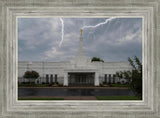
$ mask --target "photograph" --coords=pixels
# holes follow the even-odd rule
[[[18,101],[27,100],[94,100],[98,101],[103,100],[136,100],[143,101],[143,95],[142,91],[143,85],[143,60],[142,50],[143,38],[143,18],[141,17],[101,17],[52,17],[17,17],[17,25],[18,63],[18,76],[17,81]]]

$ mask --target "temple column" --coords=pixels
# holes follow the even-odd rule
[[[99,73],[97,71],[95,74],[95,80],[94,84],[95,86],[99,86]]]
[[[48,78],[48,82],[50,85],[50,74]]]
[[[68,86],[68,73],[64,73],[64,81],[63,85],[66,86]]]
[[[111,77],[111,82],[110,82],[112,85],[113,81],[113,74],[112,73],[110,79]]]

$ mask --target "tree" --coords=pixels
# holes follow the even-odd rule
[[[116,72],[116,76],[121,79],[123,78],[127,80],[128,80],[129,83],[131,83],[132,79],[131,81],[132,77],[132,72],[130,71],[119,71],[121,72]]]
[[[138,94],[142,96],[142,65],[139,59],[135,56],[134,59],[128,58],[128,60],[132,66],[133,67],[132,74],[132,84],[131,82],[132,87],[137,93]]]
[[[35,79],[39,77],[39,73],[35,71],[27,71],[25,72],[23,77],[26,78],[28,78],[30,82],[31,85],[31,79]]]
[[[123,76],[123,72],[121,71],[117,72],[116,71],[116,75],[119,79],[118,82],[120,82],[120,78],[121,80]]]
[[[98,57],[93,57],[91,60],[91,62],[96,61],[104,62],[104,60],[103,60]]]
[[[132,89],[134,89],[137,94],[138,95],[142,97],[142,65],[139,59],[135,56],[132,60],[129,56],[128,59],[128,60],[133,69],[131,70],[133,71],[123,71],[123,72],[121,71],[116,73],[117,77],[121,78],[123,77],[128,80],[128,81],[131,85]]]

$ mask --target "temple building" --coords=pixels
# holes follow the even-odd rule
[[[87,57],[84,53],[83,47],[83,43],[82,30],[80,32],[79,46],[79,50],[77,56],[69,61],[63,62],[47,62],[33,61],[32,63],[25,61],[19,61],[18,64],[18,81],[19,83],[26,82],[29,80],[25,78],[23,78],[23,76],[26,71],[33,70],[39,73],[40,77],[34,80],[36,84],[51,83],[60,83],[64,85],[65,86],[77,86],[81,85],[92,86],[99,86],[100,83],[118,83],[116,82],[124,83],[128,81],[125,79],[120,79],[115,76],[116,72],[123,71],[132,70],[132,68],[128,61],[120,62],[110,62],[92,61],[91,63],[91,59]]]

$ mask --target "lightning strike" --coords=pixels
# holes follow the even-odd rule
[[[81,29],[94,28],[95,28],[108,23],[108,22],[113,20],[117,18],[114,17],[112,18],[107,19],[103,22],[99,23],[95,25],[89,26],[83,26]]]
[[[63,43],[64,35],[64,22],[62,18],[60,18],[62,28],[61,29],[61,40],[58,46],[61,47],[62,43]],[[53,53],[55,53],[57,51],[56,48],[53,48]]]
[[[59,44],[59,46],[60,48],[63,42],[64,36],[64,22],[62,18],[60,18],[61,23],[62,27],[61,32],[62,37],[61,35],[61,40]]]
[[[107,19],[103,22],[99,23],[95,25],[89,26],[84,26],[80,29],[84,30],[83,29],[91,28],[95,28],[108,23],[108,22],[114,20],[112,19],[117,19],[115,18],[111,18]],[[61,40],[58,46],[61,47],[62,44],[64,39],[64,22],[62,18],[60,18],[62,28],[61,26]],[[56,52],[56,50],[55,48],[53,52]]]

